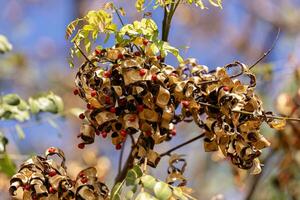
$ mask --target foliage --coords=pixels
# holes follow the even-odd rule
[[[183,1],[177,0],[178,4],[180,2],[186,3],[191,5],[193,4],[202,9],[203,9],[207,8],[203,2],[203,0],[185,0]],[[138,12],[140,12],[144,10],[147,6],[145,6],[146,3],[150,3],[148,4],[152,3],[144,0],[136,0],[135,6]],[[154,8],[161,7],[166,7],[174,2],[174,0],[164,0],[166,1],[159,0],[155,0],[155,3]],[[214,6],[222,8],[222,0],[209,0],[209,3]]]
[[[30,114],[36,114],[41,112],[60,113],[63,111],[63,103],[62,99],[58,96],[51,92],[50,92],[31,97],[29,98],[27,102],[18,95],[16,94],[9,94],[2,96],[1,95],[0,104],[0,119],[3,120],[9,120],[14,119],[21,122],[25,121],[30,119]]]
[[[4,35],[0,35],[0,54],[3,54],[4,53],[12,50],[12,45],[10,43]]]

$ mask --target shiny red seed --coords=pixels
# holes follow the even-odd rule
[[[29,191],[30,191],[31,187],[29,184],[27,184],[23,186],[23,189]]]
[[[93,109],[93,106],[92,105],[88,103],[86,107],[88,108],[86,109],[91,109],[89,110]]]
[[[56,150],[54,150],[56,149],[52,147],[48,149],[48,152],[51,153],[55,153]]]
[[[120,143],[116,145],[116,149],[119,150],[123,147],[122,146]]]
[[[78,148],[80,149],[84,149],[85,148],[85,144],[84,143],[80,143],[79,145],[78,143]]]
[[[126,137],[127,133],[127,131],[123,129],[123,130],[120,131],[120,135],[124,137]]]
[[[147,46],[149,42],[147,39],[144,39],[143,41],[143,45]]]
[[[119,103],[121,106],[125,106],[127,101],[126,100],[124,97],[123,99],[121,99],[120,98]]]
[[[140,76],[144,76],[146,74],[146,70],[145,69],[141,69],[139,72],[139,73]]]
[[[81,113],[79,116],[79,118],[83,120],[84,118],[85,120],[85,116],[84,113]]]
[[[111,113],[116,113],[116,108],[115,107],[111,107],[110,110]]]
[[[118,59],[124,59],[124,55],[123,54],[119,54],[118,57]]]
[[[107,96],[105,98],[105,102],[106,104],[110,104],[111,103],[110,98],[111,97]]]
[[[105,71],[103,74],[104,77],[106,78],[110,78],[111,77],[111,73],[109,71]]]
[[[229,91],[229,87],[225,86],[223,88],[224,91]]]
[[[85,175],[82,171],[79,175],[80,178],[84,177]]]
[[[137,111],[139,112],[143,112],[144,108],[144,105],[137,105]]]
[[[98,130],[96,130],[95,133],[98,137],[99,136],[101,132]]]
[[[103,138],[106,138],[107,136],[107,132],[106,131],[102,131],[101,134]]]
[[[56,190],[52,187],[50,187],[49,190],[50,193],[52,194],[56,193]]]
[[[151,136],[152,134],[153,133],[149,130],[144,133],[148,136]]]
[[[82,179],[81,177],[81,182],[84,184],[88,182],[88,178],[87,177],[83,177]]]
[[[74,89],[73,92],[74,95],[78,95],[79,94],[79,90],[78,89]]]
[[[188,101],[182,101],[182,105],[186,108],[189,106],[190,102]]]
[[[151,76],[151,80],[156,81],[157,80],[157,76],[158,75],[154,74]]]
[[[176,135],[176,129],[172,129],[174,130],[171,130],[171,135],[174,136]]]
[[[133,54],[136,56],[141,56],[141,53],[138,51]]]
[[[97,93],[94,89],[92,92],[91,90],[91,96],[94,97],[98,94]]]
[[[101,54],[101,50],[97,49],[95,49],[95,53],[96,55],[100,55]]]
[[[55,170],[50,170],[48,173],[49,176],[52,177],[58,174],[57,173]]]

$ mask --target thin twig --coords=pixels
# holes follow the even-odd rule
[[[300,121],[300,118],[284,117],[280,116],[266,115],[260,114],[256,114],[256,116],[269,118],[272,119],[288,120],[293,121]],[[200,105],[204,105],[206,106],[218,109],[220,109],[219,107],[208,103],[202,102],[196,102],[200,104]],[[241,114],[254,115],[252,112],[245,111],[239,110],[232,110],[232,112],[241,113]]]
[[[122,148],[120,154],[118,166],[118,173],[120,173],[122,168],[122,161],[125,148],[125,146],[126,142],[124,142],[122,146]]]
[[[78,45],[76,42],[74,44],[79,51],[86,60],[87,61],[92,65],[94,66],[92,67],[96,67],[90,59],[86,56],[82,50]]]
[[[255,193],[255,191],[257,187],[258,186],[260,181],[263,176],[263,172],[265,171],[264,169],[261,173],[255,176],[250,188],[247,195],[246,196],[245,200],[251,200]],[[263,160],[264,167],[265,169],[268,163],[271,159],[276,153],[276,150],[275,149],[271,149],[271,150],[267,155],[264,161]]]
[[[255,66],[261,61],[268,55],[270,54],[270,53],[274,48],[279,38],[280,32],[280,28],[278,28],[278,33],[277,31],[276,37],[272,44],[271,48],[266,52],[253,64],[248,68],[251,69]]]
[[[170,153],[178,149],[191,143],[205,136],[205,135],[203,132],[202,134],[195,137],[179,145],[178,145],[171,149],[161,154],[160,153],[160,157],[163,157],[167,155],[170,155]]]
[[[123,27],[124,25],[124,23],[122,19],[118,10],[118,8],[117,10],[115,6],[113,6],[113,8],[115,11],[121,24],[122,24]]]

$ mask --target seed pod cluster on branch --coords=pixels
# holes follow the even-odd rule
[[[262,107],[262,102],[254,92],[256,83],[255,77],[243,63],[236,62],[209,72],[208,67],[200,65],[193,59],[189,59],[175,67],[164,63],[160,55],[153,55],[139,45],[135,45],[135,49],[130,45],[114,47],[100,50],[96,49],[94,54],[80,67],[76,77],[76,94],[86,101],[88,109],[80,115],[82,119],[86,118],[81,127],[80,137],[83,142],[78,146],[83,148],[85,144],[93,143],[96,135],[101,135],[105,137],[110,134],[114,145],[119,149],[128,136],[133,137],[134,133],[145,138],[150,143],[145,150],[145,145],[139,146],[146,151],[143,156],[148,156],[148,151],[152,151],[155,145],[169,140],[176,135],[175,125],[180,121],[193,122],[205,130],[204,146],[206,151],[216,151],[220,149],[226,157],[230,157],[233,163],[239,167],[245,169],[253,168],[253,173],[260,173],[260,164],[258,158],[263,148],[269,146],[269,142],[259,133],[260,125],[265,121],[273,128],[279,122],[269,117],[273,113],[265,113]],[[230,71],[238,73],[230,75]],[[150,163],[154,168],[157,164]],[[154,161],[159,158],[155,156]],[[143,41],[151,42],[145,39]],[[242,77],[239,81],[238,77]]]
[[[45,151],[45,157],[35,156],[29,159],[22,164],[19,171],[11,178],[9,191],[12,197],[19,197],[25,200],[45,199],[55,200],[62,199],[66,200],[77,199],[102,199],[104,200],[108,198],[109,191],[106,185],[98,180],[96,176],[97,172],[95,168],[91,167],[81,171],[75,180],[73,180],[68,176],[65,164],[65,160],[64,153],[58,148],[51,147]],[[59,156],[62,160],[60,164],[59,164],[54,160],[49,157],[55,155]]]

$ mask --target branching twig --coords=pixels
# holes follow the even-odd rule
[[[74,44],[79,51],[86,60],[87,61],[92,65],[94,66],[92,67],[96,67],[90,59],[86,56],[82,50],[75,41]]]
[[[167,155],[170,155],[170,153],[180,148],[193,142],[205,136],[205,135],[203,132],[202,134],[191,139],[179,145],[178,145],[171,149],[161,154],[160,153],[160,157],[163,157]]]
[[[119,159],[118,168],[118,173],[122,172],[121,171],[122,165],[122,161],[125,148],[125,144],[127,143],[124,142],[121,150]]]
[[[268,55],[270,54],[270,53],[274,48],[279,38],[280,32],[280,28],[278,28],[278,33],[277,31],[276,37],[272,44],[271,48],[266,52],[253,64],[248,68],[251,69],[255,66],[261,61]]]

